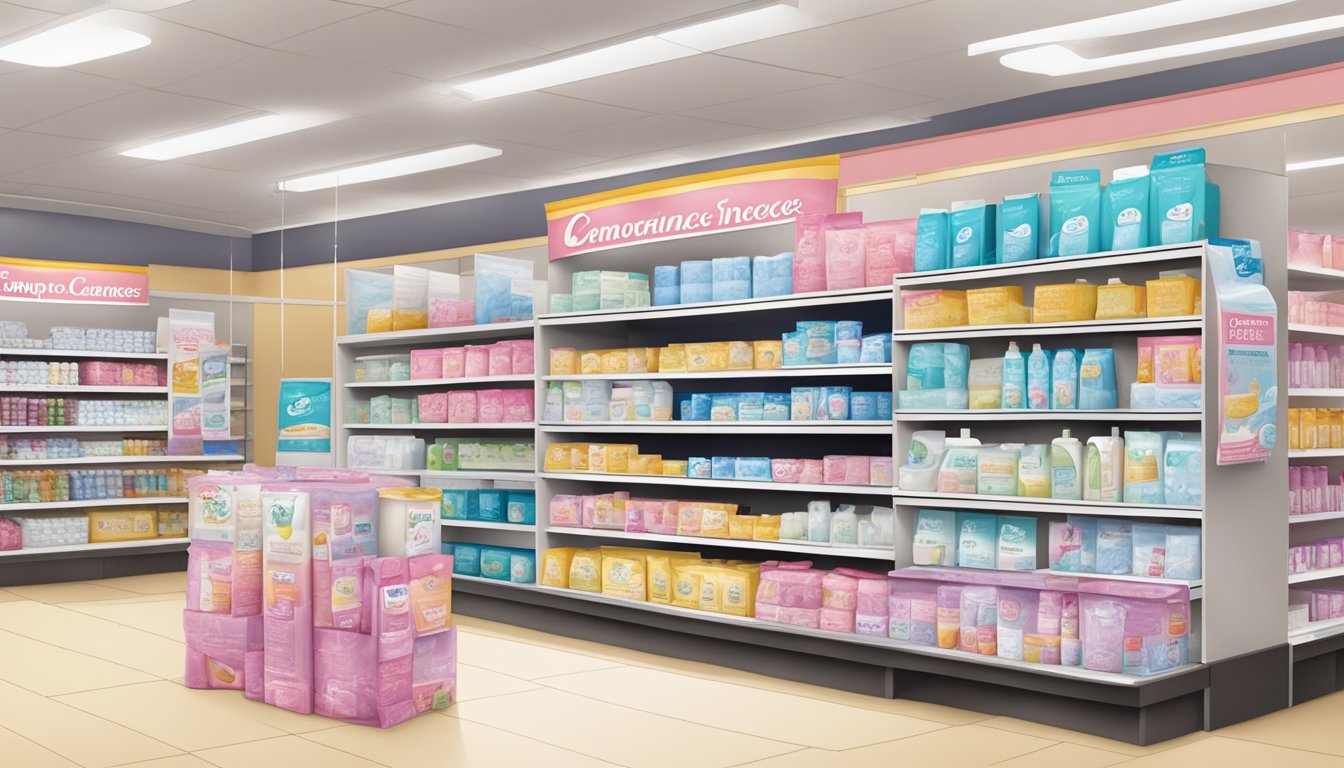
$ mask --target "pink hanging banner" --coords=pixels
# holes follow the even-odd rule
[[[0,300],[79,304],[146,305],[149,298],[149,274],[147,268],[70,262],[32,260],[12,258],[0,258]]]

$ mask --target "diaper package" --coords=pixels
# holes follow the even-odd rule
[[[183,612],[183,626],[186,643],[186,663],[184,683],[188,688],[244,690],[248,698],[260,700],[262,696],[263,633],[261,616],[230,616],[226,614],[206,613],[189,609]]]
[[[1076,256],[1097,252],[1100,246],[1101,196],[1100,170],[1058,171],[1053,174],[1050,189],[1050,231],[1049,256]]]

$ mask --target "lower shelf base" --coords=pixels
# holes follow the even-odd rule
[[[0,560],[0,587],[91,580],[156,573],[183,571],[184,584],[187,559],[184,540],[182,549],[174,551],[161,551],[109,550],[109,554],[84,552],[79,555],[60,558],[32,560]]]
[[[1344,690],[1344,634],[1340,634],[1292,646],[1292,701],[1294,705]]]

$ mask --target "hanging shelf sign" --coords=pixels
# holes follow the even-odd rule
[[[765,226],[791,221],[801,214],[835,213],[837,205],[838,183],[838,155],[714,172],[654,182],[547,204],[549,259],[555,260],[580,254],[641,244]]]
[[[0,300],[74,304],[147,305],[149,297],[149,268],[143,267],[7,258],[0,258]]]

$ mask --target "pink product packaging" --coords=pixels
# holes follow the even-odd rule
[[[597,499],[596,495],[587,495],[581,497],[582,509],[581,527],[590,528],[595,527]]]
[[[514,373],[513,366],[513,352],[509,347],[497,343],[488,347],[488,375],[495,376],[511,375]]]
[[[415,349],[410,352],[411,368],[410,376],[411,380],[438,379],[442,377],[444,349]]]
[[[412,696],[415,713],[421,714],[434,710],[444,709],[456,700],[456,652],[457,642],[456,627],[444,633],[416,638],[413,647]]]
[[[438,392],[418,395],[418,413],[420,423],[428,423],[435,424],[449,422],[449,394],[445,392]]]
[[[643,528],[645,532],[658,534],[673,535],[677,534],[677,527],[679,511],[679,502],[672,500],[647,500],[643,506],[644,516]]]
[[[816,629],[821,628],[821,616],[824,609],[816,608],[799,608],[762,604],[758,602],[755,608],[755,618],[764,621]]]
[[[771,459],[772,478],[774,482],[787,483],[800,483],[803,470],[803,460],[799,459]]]
[[[502,393],[503,411],[503,423],[527,423],[534,420],[534,393],[532,388],[524,388],[522,389],[514,389],[498,390]]]
[[[815,292],[825,290],[827,279],[825,230],[830,227],[853,226],[862,224],[862,213],[806,214],[798,216],[795,222],[793,293]]]
[[[0,518],[0,551],[18,550],[22,548],[22,530],[20,524],[11,519],[7,518]]]
[[[582,527],[583,521],[583,497],[575,495],[557,495],[552,497],[549,507],[549,523],[554,526],[575,527]]]
[[[798,482],[802,484],[822,484],[824,477],[824,463],[822,459],[801,459],[801,473],[800,471]]]
[[[503,390],[492,389],[476,391],[477,405],[477,420],[481,423],[488,423],[495,424],[503,422],[505,411]]]
[[[893,486],[893,470],[894,464],[891,456],[875,456],[870,458],[869,467],[869,484],[875,486]]]
[[[451,579],[453,568],[453,556],[444,554],[428,554],[408,558],[409,593],[414,631],[417,637],[426,636],[446,632],[451,628]]]
[[[865,280],[866,230],[862,225],[828,228],[825,232],[825,248],[826,290],[841,290],[863,287]]]
[[[1330,260],[1328,255],[1330,236],[1326,234],[1307,232],[1289,228],[1288,233],[1288,260],[1290,264],[1317,267],[1330,266]]]
[[[489,372],[489,351],[487,347],[479,346],[466,346],[465,351],[465,376],[471,378],[486,377]]]
[[[414,639],[409,654],[399,657],[397,665],[389,666],[379,662],[383,646],[377,636],[318,629],[314,636],[315,710],[318,714],[361,725],[389,728],[425,712],[444,708],[454,701],[456,689],[456,630]]]
[[[1189,593],[1186,587],[1100,580],[1087,580],[1079,585],[1080,635],[1084,667],[1091,670],[1139,675],[1159,674],[1188,663],[1189,641]]]
[[[651,500],[637,499],[632,499],[626,502],[625,508],[626,514],[624,530],[629,533],[647,533],[645,526],[645,509],[647,504],[658,503]]]
[[[980,655],[997,656],[997,588],[990,586],[968,586],[962,589],[960,597],[960,634],[957,648],[961,651]]]
[[[478,408],[476,391],[465,390],[463,391],[453,391],[448,393],[448,423],[474,423],[478,421],[477,414]]]
[[[757,616],[760,617],[762,605],[788,608],[821,609],[823,601],[823,580],[827,572],[813,569],[810,561],[788,562],[770,561],[761,564],[760,577],[757,593]]]
[[[231,616],[224,614],[203,613],[188,609],[183,612],[183,626],[186,644],[185,683],[187,688],[244,690],[249,692],[249,698],[259,698],[262,682],[259,663],[263,650],[263,629],[261,616]]]
[[[429,327],[433,328],[469,325],[474,324],[475,308],[475,301],[468,299],[434,299],[429,302]]]
[[[315,627],[360,631],[363,608],[363,568],[366,560],[376,552],[376,522],[378,506],[377,488],[371,484],[346,485],[338,484],[326,484],[309,487],[310,505],[313,523],[313,612]]]
[[[823,458],[823,484],[869,485],[871,477],[870,470],[870,457],[864,456],[852,456],[832,455]]]
[[[591,527],[614,530],[624,530],[626,523],[626,514],[625,509],[630,497],[628,492],[614,492],[616,493],[597,495],[594,500],[594,508]]]
[[[865,286],[886,286],[892,284],[893,275],[914,272],[913,258],[918,219],[913,218],[868,223],[864,225],[866,231]]]
[[[226,541],[192,541],[188,551],[188,566],[187,605],[190,610],[239,616],[260,614],[261,556],[260,550],[239,550]]]
[[[461,378],[465,377],[465,349],[460,346],[442,349],[442,368],[441,377],[446,379]]]
[[[515,376],[535,373],[535,352],[534,341],[530,339],[524,340],[515,340],[500,342],[499,343],[506,346],[510,349],[512,358],[512,369]]]

